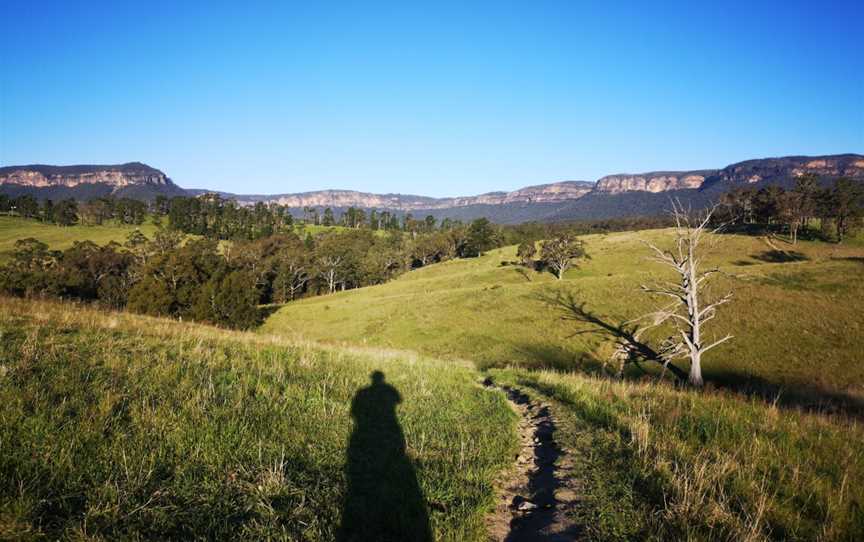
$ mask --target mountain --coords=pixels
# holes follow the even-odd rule
[[[345,190],[327,190],[269,195],[244,195],[218,193],[243,205],[252,205],[258,202],[275,203],[289,207],[300,216],[305,208],[331,208],[336,214],[350,207],[384,210],[399,213],[469,220],[484,216],[497,223],[599,219],[638,215],[656,215],[668,210],[670,198],[676,198],[695,207],[708,205],[723,193],[737,187],[759,188],[771,184],[792,186],[797,177],[812,173],[827,183],[842,176],[864,181],[864,154],[841,154],[822,156],[794,156],[748,160],[717,169],[614,174],[603,177],[595,183],[583,181],[565,181],[531,186],[508,192],[492,192],[475,196],[440,198],[401,194],[378,194]],[[0,192],[9,194],[32,193],[41,198],[73,197],[81,200],[108,194],[149,200],[159,194],[193,196],[213,191],[180,188],[160,170],[136,162],[115,166],[16,166],[0,168]]]
[[[82,200],[109,195],[149,200],[160,194],[170,197],[187,195],[185,191],[177,185],[161,171],[138,161],[119,165],[80,165],[66,166],[32,165],[0,167],[0,192],[11,195],[31,194],[40,199],[54,199],[73,198]]]
[[[810,173],[817,175],[826,183],[844,175],[864,182],[864,156],[855,153],[824,156],[795,156],[749,160],[733,164],[721,169],[710,169],[616,174],[603,177],[596,182],[570,181],[532,186],[509,192],[494,192],[477,196],[454,198],[435,198],[397,194],[376,194],[339,190],[333,190],[277,195],[225,195],[243,204],[252,204],[259,201],[277,203],[301,210],[307,207],[330,208],[337,212],[351,206],[360,208],[410,212],[416,216],[431,215],[439,219],[446,217],[467,220],[484,216],[498,223],[516,223],[528,221],[556,221],[612,218],[639,215],[644,216],[661,214],[668,210],[671,197],[696,207],[709,205],[723,193],[737,187],[751,186],[757,189],[770,183],[790,187],[798,176]]]
[[[403,211],[447,209],[480,205],[500,205],[516,203],[544,203],[568,201],[583,196],[593,189],[594,183],[583,181],[562,181],[554,183],[527,187],[509,192],[492,192],[475,196],[440,198],[400,194],[377,194],[345,190],[327,190],[288,194],[264,195],[241,195],[221,193],[219,194],[234,199],[242,204],[253,204],[257,202],[275,203],[294,208],[314,207],[319,208],[329,207],[334,208],[360,207]],[[197,195],[209,191],[194,189],[189,191]]]
[[[769,185],[777,185],[791,188],[798,177],[807,174],[817,175],[825,185],[843,176],[864,182],[864,155],[854,154],[820,156],[795,156],[749,160],[733,164],[717,170],[673,171],[609,175],[598,180],[595,190],[584,197],[567,203],[544,217],[545,221],[557,221],[612,218],[639,215],[657,215],[668,211],[670,199],[677,199],[696,208],[710,205],[724,193],[737,188],[750,187],[756,189]]]

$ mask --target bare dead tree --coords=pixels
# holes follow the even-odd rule
[[[538,299],[563,311],[562,318],[588,324],[590,328],[575,332],[573,335],[590,334],[598,334],[612,339],[615,344],[615,351],[604,367],[614,366],[618,377],[622,378],[627,365],[633,365],[643,370],[642,363],[657,363],[663,366],[664,372],[668,370],[681,382],[687,382],[688,373],[672,362],[671,352],[665,342],[658,348],[652,347],[642,336],[654,325],[640,322],[631,322],[618,323],[611,319],[602,316],[590,310],[586,302],[578,300],[573,292],[559,292],[554,295],[539,294]]]
[[[320,276],[326,281],[328,288],[328,293],[331,294],[335,292],[340,282],[339,271],[340,273],[343,261],[343,256],[328,256],[320,256],[317,260],[320,269],[319,272]]]
[[[649,242],[644,243],[654,252],[650,260],[661,264],[675,271],[676,280],[652,285],[642,285],[642,290],[650,294],[671,298],[670,303],[638,319],[648,323],[636,331],[637,338],[649,329],[668,323],[675,327],[676,332],[665,340],[660,350],[661,357],[668,362],[677,358],[689,359],[690,365],[688,380],[692,386],[703,386],[701,362],[705,353],[732,338],[731,334],[708,343],[702,341],[705,324],[716,317],[718,307],[729,302],[732,296],[730,292],[712,302],[706,301],[706,289],[708,278],[720,271],[716,268],[701,270],[702,259],[710,247],[710,234],[716,233],[721,227],[711,229],[709,226],[715,207],[707,211],[701,219],[694,219],[691,213],[684,210],[680,202],[672,201],[672,215],[676,223],[673,249],[664,250]],[[618,355],[628,355],[625,344]]]

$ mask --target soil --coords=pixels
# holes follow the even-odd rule
[[[520,450],[513,466],[499,483],[499,499],[495,510],[487,519],[487,527],[491,540],[502,542],[542,541],[551,542],[580,540],[585,539],[584,530],[574,518],[580,499],[579,483],[567,453],[555,439],[556,425],[549,405],[532,399],[517,388],[496,385],[490,378],[483,385],[504,391],[513,408],[522,416],[519,426]]]

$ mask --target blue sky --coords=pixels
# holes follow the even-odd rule
[[[715,167],[750,158],[794,154],[864,152],[864,43],[861,38],[864,2],[597,3],[563,2],[223,2],[22,2],[1,0],[0,9],[0,165],[145,162],[166,172],[180,185],[247,193],[273,193],[335,188],[434,195],[465,195],[567,179],[593,180],[608,173]]]

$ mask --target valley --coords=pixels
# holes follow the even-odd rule
[[[539,531],[593,540],[659,539],[842,540],[863,530],[864,451],[853,443],[862,441],[861,336],[864,239],[856,235],[841,244],[805,239],[793,247],[780,236],[733,233],[716,235],[717,248],[706,263],[722,271],[711,288],[734,291],[735,299],[711,327],[711,335],[729,333],[736,337],[704,359],[707,390],[677,387],[657,365],[628,366],[621,380],[609,362],[617,333],[652,304],[638,284],[665,277],[661,268],[646,261],[646,241],[668,247],[672,229],[582,235],[587,256],[558,281],[553,274],[521,265],[514,245],[490,249],[479,257],[454,259],[412,270],[386,283],[269,306],[263,324],[251,333],[107,310],[77,302],[0,297],[0,397],[8,407],[0,420],[1,536],[24,532],[40,537],[209,537],[339,540],[344,529],[414,530],[416,540],[532,539]],[[60,247],[72,240],[121,241],[130,227],[50,226],[7,217],[3,224],[13,237],[61,230],[51,242]],[[546,420],[555,450],[526,460],[520,418]],[[351,497],[359,493],[401,496],[398,519]],[[403,471],[398,484],[368,461],[386,448]],[[512,409],[503,387],[534,404],[529,412]],[[529,480],[507,489],[514,469],[522,468]]]

